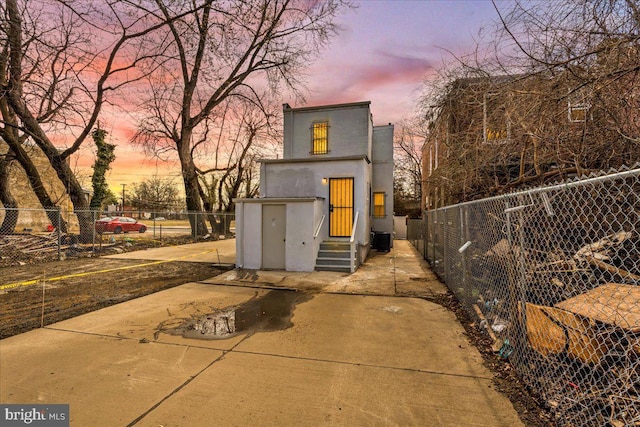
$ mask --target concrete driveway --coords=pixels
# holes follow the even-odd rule
[[[173,261],[206,262],[216,264],[235,264],[235,239],[226,239],[224,240],[210,241],[167,247],[156,248],[139,251],[126,252],[119,254],[104,256],[106,258],[163,261]]]
[[[0,341],[0,403],[70,403],[71,425],[112,426],[310,425],[512,426],[522,424],[508,399],[492,387],[492,375],[483,365],[479,352],[469,343],[454,315],[439,305],[409,295],[443,293],[444,287],[425,273],[429,269],[407,242],[399,241],[391,253],[374,256],[354,276],[337,273],[228,272],[207,282],[187,284]],[[181,325],[228,307],[238,307],[276,295],[276,301],[287,301],[282,320],[261,329],[249,329],[225,339],[194,339],[168,333]]]

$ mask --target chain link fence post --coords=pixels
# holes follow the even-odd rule
[[[56,211],[56,215],[57,223],[56,227],[57,241],[57,254],[58,260],[62,260],[61,248],[62,240],[61,229],[62,223],[61,212],[61,208],[57,206]]]

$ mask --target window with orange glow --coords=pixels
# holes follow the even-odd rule
[[[374,218],[385,218],[385,192],[374,192],[373,195],[374,203],[374,207],[373,214]]]
[[[484,95],[484,134],[483,139],[485,143],[499,143],[506,142],[510,137],[509,121],[507,115],[505,94],[488,93]]]
[[[587,121],[590,117],[590,110],[591,106],[589,100],[593,97],[585,87],[581,88],[577,88],[570,90],[567,96],[568,104],[568,121],[574,123],[579,123]]]
[[[585,122],[587,119],[587,114],[590,106],[584,103],[577,104],[573,104],[569,101],[568,108],[569,122]]]
[[[312,128],[312,154],[324,154],[328,153],[328,122],[323,122],[313,123]]]

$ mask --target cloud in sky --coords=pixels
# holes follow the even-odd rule
[[[429,59],[411,57],[385,52],[378,52],[374,61],[366,64],[354,64],[341,71],[336,70],[331,74],[327,74],[327,79],[335,82],[334,92],[338,93],[344,91],[355,88],[364,92],[374,91],[385,85],[391,85],[420,82],[426,75],[434,70],[434,66]]]
[[[470,1],[405,1],[361,1],[357,10],[348,12],[338,20],[343,29],[331,46],[310,69],[308,102],[314,105],[371,100],[374,117],[383,122],[394,122],[413,113],[420,90],[425,79],[434,76],[443,63],[452,58],[449,52],[460,54],[468,51],[474,46],[474,38],[478,31],[495,13],[491,2],[478,0]]]
[[[348,11],[338,20],[343,30],[307,71],[307,106],[370,100],[375,124],[395,123],[413,112],[424,80],[435,74],[443,62],[451,58],[447,50],[459,54],[470,51],[474,44],[474,38],[480,28],[496,15],[492,3],[487,0],[451,1],[363,0],[357,9]],[[135,126],[131,118],[120,114],[110,118],[113,141],[118,144],[117,159],[108,179],[115,185],[138,181],[153,174],[172,176],[180,173],[176,164],[163,164],[144,158],[140,150],[130,147],[128,143]],[[282,103],[293,103],[293,97],[283,96]]]
[[[382,101],[380,96],[390,91],[389,96],[395,98],[393,104],[404,103],[413,100],[412,91],[418,88],[424,77],[434,72],[435,66],[430,59],[410,56],[397,53],[387,52],[380,50],[370,57],[368,63],[355,63],[351,65],[343,64],[343,70],[330,70],[325,65],[326,74],[316,75],[310,93],[309,100],[314,104],[327,104],[368,100],[372,100],[372,107],[376,107],[376,101]],[[390,115],[386,121],[400,119],[399,115],[395,113]],[[409,113],[405,109],[402,113]]]

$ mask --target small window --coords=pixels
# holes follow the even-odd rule
[[[483,139],[485,143],[499,143],[507,141],[510,136],[510,124],[507,117],[504,95],[489,93],[484,95],[484,132]]]
[[[374,192],[373,195],[374,203],[373,218],[385,218],[385,192]]]
[[[572,104],[570,101],[568,104],[568,116],[569,122],[579,123],[580,122],[585,122],[587,118],[588,111],[590,106],[585,103],[580,103]]]
[[[323,122],[313,123],[312,128],[312,149],[311,154],[328,154],[328,122]]]
[[[435,168],[434,165],[434,148],[433,146],[429,146],[429,150],[428,169],[428,176],[431,176]]]
[[[589,119],[591,106],[590,104],[591,94],[587,87],[578,87],[570,90],[567,96],[567,109],[568,121],[571,123],[584,123]]]

